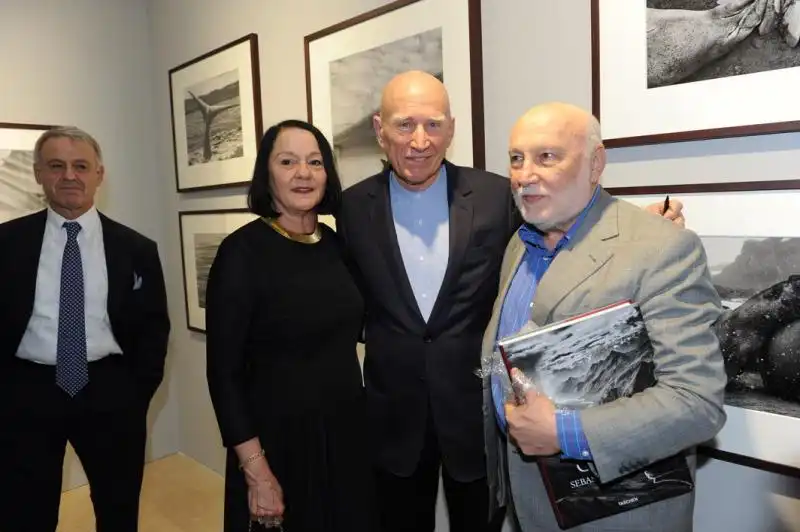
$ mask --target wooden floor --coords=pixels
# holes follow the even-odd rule
[[[140,532],[219,532],[222,528],[223,479],[220,475],[184,455],[176,454],[150,463],[146,466],[141,498],[140,523]],[[87,485],[63,493],[58,532],[94,532],[94,517]]]

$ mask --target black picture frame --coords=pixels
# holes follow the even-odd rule
[[[169,80],[174,166],[177,192],[239,187],[249,182],[263,131],[258,43],[258,36],[253,32],[181,64],[169,70]]]
[[[203,210],[179,210],[179,231],[186,323],[188,330],[205,334],[205,312],[204,297],[208,271],[216,255],[216,250],[224,237],[258,217],[246,208],[233,208],[229,209]],[[198,255],[200,249],[203,254]]]
[[[41,134],[57,126],[27,123],[0,122],[0,223],[31,214],[47,207],[46,198],[40,184],[36,182],[33,168],[35,143]]]
[[[354,175],[362,178],[381,170],[381,155],[372,130],[372,116],[377,110],[382,86],[398,72],[413,69],[426,70],[443,80],[448,89],[453,113],[456,119],[456,132],[447,157],[455,163],[485,169],[485,140],[481,20],[481,0],[398,0],[307,35],[304,39],[306,84],[307,118],[320,128],[334,146],[345,186],[352,184]],[[357,171],[343,161],[343,154],[349,149],[362,159]],[[357,110],[336,111],[347,106],[337,106],[338,97],[348,101],[347,95],[360,102]],[[343,86],[347,81],[352,81],[352,87]],[[352,75],[357,70],[362,76]]]

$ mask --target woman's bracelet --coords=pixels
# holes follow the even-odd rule
[[[264,456],[265,456],[265,452],[262,448],[259,452],[255,453],[239,463],[239,470],[243,470],[245,466],[246,466]]]

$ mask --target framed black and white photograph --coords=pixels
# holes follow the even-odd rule
[[[259,143],[263,134],[257,34],[249,34],[174,68],[169,71],[176,182],[177,192],[244,185],[250,181]]]
[[[456,118],[456,132],[447,157],[456,164],[481,168],[485,166],[480,22],[480,0],[399,0],[306,36],[305,43],[308,118],[332,141],[343,186],[347,187],[381,170],[383,154],[377,142],[372,117],[379,110],[382,88],[395,75],[408,70],[423,70],[444,81],[449,91],[452,115]]]
[[[712,281],[722,300],[723,312],[715,326],[724,360],[728,382],[725,392],[725,402],[728,418],[726,425],[716,443],[715,449],[751,459],[800,469],[800,457],[777,441],[792,434],[800,434],[800,237],[704,236],[700,238],[706,251]]]
[[[724,399],[725,423],[717,435],[700,449],[705,456],[767,471],[800,470],[800,457],[796,442],[800,440],[800,383],[796,378],[797,344],[789,340],[787,350],[775,350],[798,330],[788,308],[779,306],[798,299],[800,291],[795,292],[793,276],[800,274],[800,225],[786,222],[796,217],[800,191],[773,193],[751,191],[732,194],[691,194],[683,196],[685,211],[696,215],[687,217],[686,228],[697,235],[705,251],[710,279],[720,297],[721,313],[713,328],[719,339],[726,376]],[[653,195],[635,195],[623,199],[642,207],[660,198]],[[753,312],[756,303],[761,306],[760,312]],[[765,380],[761,370],[770,372]],[[749,355],[757,350],[762,357]]]
[[[794,131],[800,130],[800,108],[796,104],[795,88],[800,80],[800,7],[795,0],[637,0],[626,2],[615,0],[592,0],[593,111],[601,120],[606,146],[615,147]]]
[[[712,280],[722,300],[724,312],[717,326],[729,380],[725,398],[726,404],[800,419],[800,238],[717,236],[703,236],[702,240],[707,253]]]
[[[237,229],[258,218],[246,209],[226,209],[228,210],[185,211],[179,212],[179,222],[187,323],[188,329],[198,332],[205,332],[205,298],[207,281],[210,268],[216,256],[217,249],[224,238]]]
[[[41,185],[36,182],[34,171],[34,150],[36,141],[40,135],[54,126],[44,125],[5,123],[0,123],[0,223],[8,221],[43,209],[48,205]]]

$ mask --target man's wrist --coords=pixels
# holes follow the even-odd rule
[[[592,456],[588,441],[583,430],[580,418],[580,414],[577,410],[564,409],[556,410],[556,426],[559,444],[562,456],[566,458],[581,460],[591,460]]]

